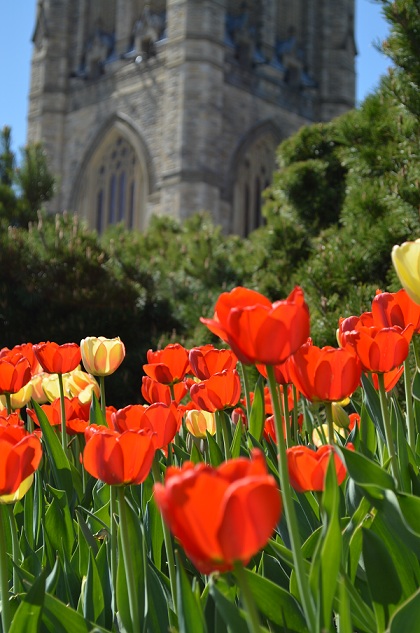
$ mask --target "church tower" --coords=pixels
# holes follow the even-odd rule
[[[108,225],[122,221],[128,228],[145,229],[151,214],[169,214],[182,219],[199,210],[208,210],[225,231],[245,235],[261,223],[261,195],[275,167],[275,149],[281,141],[307,123],[329,120],[354,106],[355,86],[354,0],[38,0],[36,24],[34,31],[28,133],[28,142],[42,141],[60,188],[50,210],[67,210],[81,215],[100,232]]]

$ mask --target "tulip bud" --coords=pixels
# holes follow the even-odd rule
[[[348,428],[350,423],[350,419],[347,413],[339,403],[333,402],[332,405],[332,412],[333,422],[337,427],[342,428]]]
[[[95,376],[107,376],[115,372],[122,362],[125,356],[125,346],[119,337],[108,339],[104,337],[88,337],[83,339],[80,344],[83,364],[87,372]]]

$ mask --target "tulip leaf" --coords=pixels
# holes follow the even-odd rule
[[[145,612],[145,594],[146,590],[144,549],[145,545],[141,523],[138,516],[126,499],[126,512],[128,539],[130,545],[131,561],[134,573],[134,582],[137,598],[138,596],[138,609],[139,617],[143,619]],[[132,631],[132,624],[128,593],[127,574],[124,557],[122,553],[121,530],[121,523],[118,530],[119,558],[118,556],[116,598],[119,614],[124,626],[128,632],[137,633],[136,631]]]
[[[418,401],[420,401],[420,372],[416,371],[415,374],[412,384],[412,394],[414,399]]]
[[[177,607],[179,630],[180,633],[205,633],[207,629],[200,603],[192,589],[181,561],[179,554],[177,556],[176,575]]]
[[[240,419],[237,424],[235,430],[231,446],[231,454],[232,458],[239,458],[240,454],[242,435],[242,420]]]
[[[95,625],[89,622],[79,613],[50,594],[45,594],[44,607],[42,621],[42,626],[41,630],[46,633],[91,633],[93,630],[96,633],[110,633],[99,625]]]
[[[397,434],[397,457],[399,464],[399,470],[401,478],[401,487],[404,492],[411,492],[411,483],[409,469],[409,455],[408,453],[409,449],[404,429],[404,423],[400,407],[394,398],[392,402],[391,415],[391,423],[393,428],[396,428]]]
[[[56,434],[52,428],[46,415],[38,403],[32,400],[32,407],[35,411],[42,431],[42,440],[46,448],[56,485],[58,489],[63,490],[67,493],[68,502],[72,504],[75,490],[69,461]]]
[[[108,426],[106,419],[103,414],[99,401],[93,390],[92,392],[92,399],[90,409],[89,418],[90,424],[95,424],[99,426]]]
[[[44,526],[45,532],[52,549],[52,563],[55,558],[55,552],[65,550],[67,557],[71,555],[75,538],[73,523],[70,513],[66,493],[62,490],[56,490],[50,486],[47,487],[52,497],[52,500],[45,513]]]
[[[218,578],[217,581],[213,575],[210,579],[210,594],[222,619],[230,631],[246,631],[247,627],[247,623],[243,611],[239,609],[235,601],[236,590],[232,591],[232,588],[229,588],[223,578]]]
[[[383,498],[383,489],[394,489],[394,481],[391,475],[384,470],[375,462],[369,459],[360,453],[336,445],[336,452],[341,455],[347,469],[349,476],[360,486],[369,493],[372,497]]]
[[[389,618],[402,596],[402,590],[401,583],[390,554],[386,546],[379,536],[370,529],[362,528],[363,540],[363,558],[367,579],[377,623],[378,631],[384,631],[387,625]]]
[[[382,441],[386,443],[385,433],[380,402],[379,396],[370,379],[364,374],[362,374],[361,380],[363,388],[364,397],[364,401],[367,410],[372,421],[381,437]]]
[[[87,572],[86,581],[84,585],[83,606],[83,614],[85,618],[95,623],[104,624],[104,618],[105,604],[101,581],[99,575],[94,555],[92,550],[90,550]]]
[[[260,442],[263,431],[265,418],[264,395],[264,386],[265,380],[260,373],[254,389],[254,398],[250,413],[249,424],[249,433]]]
[[[219,446],[212,435],[207,431],[206,432],[209,452],[210,462],[211,466],[216,467],[220,465],[224,461],[223,455]]]
[[[420,588],[414,594],[395,611],[390,621],[388,632],[390,633],[399,633],[407,631],[416,631],[420,621]]]
[[[147,622],[147,630],[151,633],[159,633],[169,630],[168,603],[168,593],[166,589],[163,585],[158,575],[151,564],[147,564],[147,583],[148,599]]]
[[[44,602],[46,583],[47,570],[45,569],[35,580],[28,592],[23,598],[14,614],[9,633],[22,633],[23,630],[26,633],[37,633],[40,629],[40,625]]]
[[[245,576],[256,604],[258,608],[261,612],[269,621],[282,627],[290,633],[307,633],[308,631],[304,616],[296,599],[286,590],[266,578],[257,574],[249,569],[245,569]]]

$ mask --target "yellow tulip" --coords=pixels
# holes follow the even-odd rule
[[[81,370],[76,370],[65,375],[65,390],[68,394],[70,398],[77,397],[82,404],[92,401],[92,395],[94,392],[98,399],[100,395],[100,388],[97,382],[93,376]]]
[[[415,241],[406,242],[401,245],[394,245],[391,256],[394,267],[400,281],[403,287],[414,302],[420,305],[420,238]]]
[[[81,340],[80,345],[83,364],[87,372],[95,376],[107,376],[115,372],[122,362],[125,356],[125,346],[119,337],[108,339],[104,337],[88,337]]]
[[[216,431],[216,427],[215,414],[213,413],[202,410],[189,410],[186,414],[185,422],[187,430],[196,438],[206,438],[206,430],[212,435],[215,435]]]
[[[10,394],[11,406],[13,410],[19,409],[27,404],[30,400],[32,396],[33,391],[33,387],[31,381],[24,385],[17,393]],[[2,408],[6,408],[6,397],[3,395],[0,396],[0,401]]]

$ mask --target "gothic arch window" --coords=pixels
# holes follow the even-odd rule
[[[82,175],[76,207],[76,212],[86,217],[90,225],[100,233],[104,231],[108,226],[121,223],[128,228],[142,229],[146,226],[145,210],[147,191],[146,179],[139,156],[127,138],[118,129],[113,129],[105,138],[94,153]]]
[[[272,135],[266,134],[248,145],[238,162],[234,189],[233,212],[233,232],[243,236],[246,236],[264,223],[262,208],[264,203],[263,192],[271,182],[273,172],[275,168],[275,152],[277,144]]]

